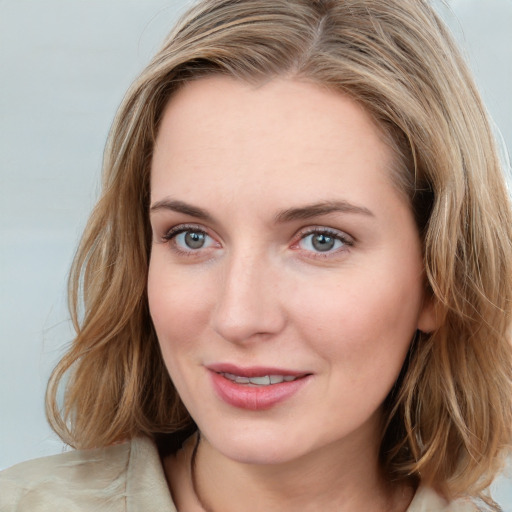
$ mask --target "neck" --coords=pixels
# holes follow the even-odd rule
[[[404,486],[392,486],[382,475],[379,469],[377,451],[368,445],[362,450],[347,450],[335,445],[329,445],[315,453],[286,463],[266,465],[244,464],[224,457],[204,438],[197,437],[197,442],[189,444],[187,452],[188,499],[181,483],[179,487],[180,499],[177,504],[179,509],[209,512],[254,511],[276,512],[295,511],[307,512],[315,510],[345,512],[357,510],[388,511],[404,511],[412,498],[412,490]]]

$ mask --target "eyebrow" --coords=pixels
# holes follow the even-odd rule
[[[374,217],[374,214],[368,209],[364,207],[355,205],[343,200],[336,200],[332,201],[327,201],[313,204],[302,207],[287,209],[277,214],[275,218],[276,223],[282,223],[297,220],[303,220],[332,213],[342,212],[340,213],[362,214],[366,216]]]
[[[191,205],[182,201],[167,198],[156,202],[149,208],[151,212],[163,210],[170,210],[197,218],[201,220],[208,221],[212,221],[213,219],[211,215],[205,210]]]
[[[374,217],[374,214],[368,209],[364,207],[355,205],[343,200],[336,200],[320,202],[302,207],[291,208],[281,211],[274,217],[275,223],[284,223],[299,220],[304,220],[332,213],[344,213],[359,214]],[[213,217],[204,209],[191,205],[182,201],[166,198],[156,202],[150,207],[150,211],[170,210],[187,215],[206,221],[213,221]]]

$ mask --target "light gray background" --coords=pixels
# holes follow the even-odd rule
[[[66,277],[79,236],[97,194],[103,147],[112,118],[125,90],[154,52],[178,15],[185,10],[186,0],[0,0],[0,292],[1,296],[0,321],[0,469],[32,457],[61,452],[63,446],[46,424],[43,407],[45,386],[50,372],[72,338],[65,299]],[[508,146],[512,148],[512,0],[452,0],[439,8],[464,48],[490,111]],[[512,512],[512,482],[502,477],[496,485],[496,495],[508,512]]]

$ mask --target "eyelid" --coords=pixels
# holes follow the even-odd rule
[[[187,223],[183,224],[179,224],[168,229],[161,237],[163,241],[168,241],[174,238],[179,234],[187,231],[191,231],[200,232],[205,234],[213,238],[203,226],[196,224],[192,224]]]
[[[321,225],[313,225],[302,228],[296,233],[295,238],[299,239],[310,234],[319,233],[323,233],[330,234],[345,240],[348,242],[354,243],[356,239],[345,231],[339,229]]]

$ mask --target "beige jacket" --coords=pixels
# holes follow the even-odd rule
[[[168,488],[157,449],[154,443],[146,438],[138,438],[127,443],[98,450],[74,451],[21,463],[0,473],[0,512],[172,512],[177,512]],[[421,487],[417,492],[407,512],[475,512],[476,508],[468,502],[447,503],[432,491]]]

